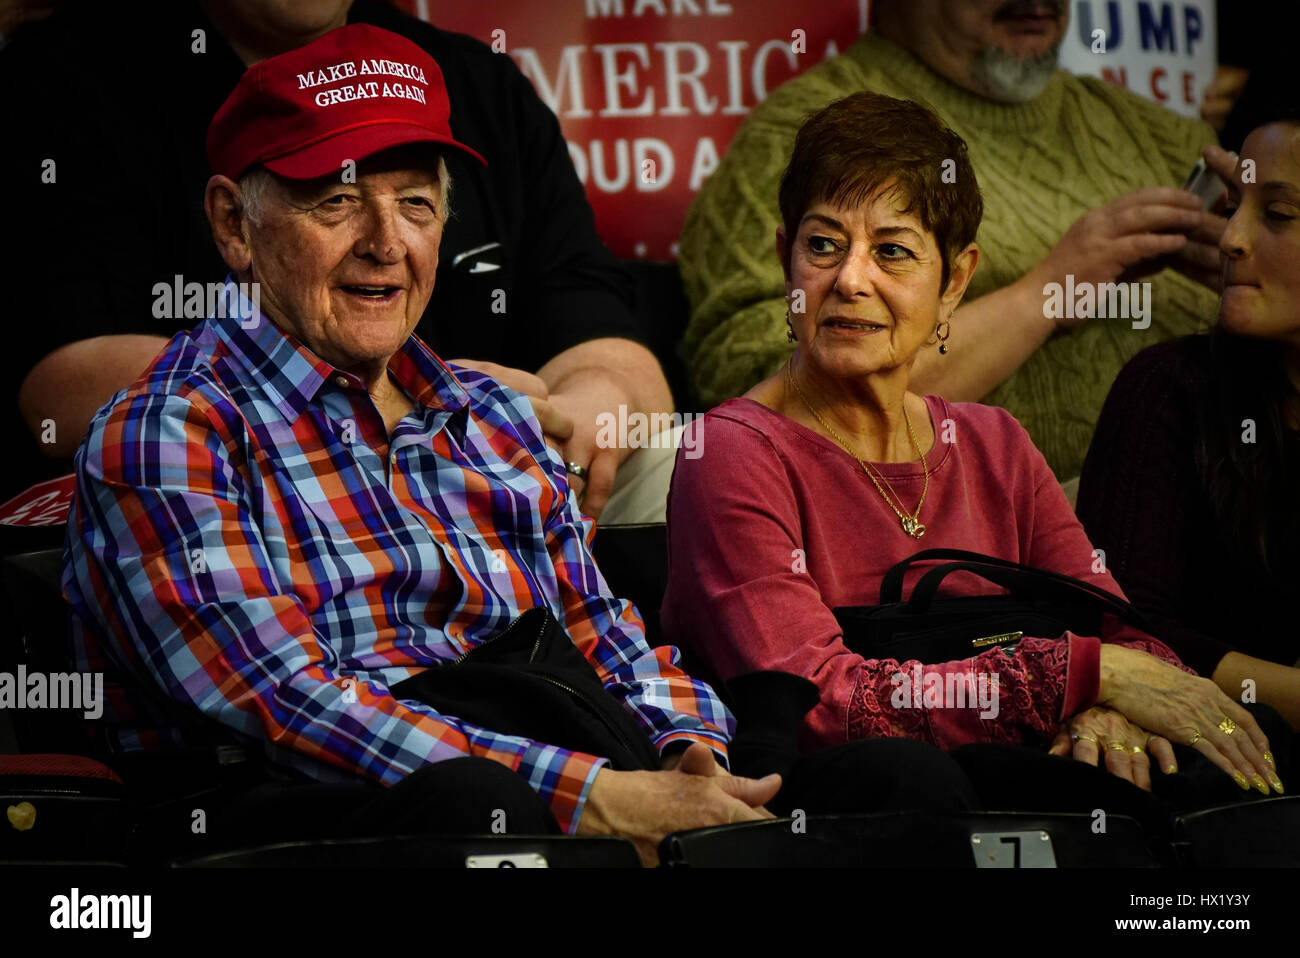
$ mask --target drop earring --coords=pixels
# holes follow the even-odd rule
[[[787,310],[786,317],[787,332],[786,335],[788,343],[793,343],[798,341],[797,336],[794,331],[791,322],[791,316],[789,310]]]
[[[950,322],[946,320],[939,324],[936,330],[939,342],[939,348],[938,350],[941,355],[946,355],[948,351],[947,343],[950,333]],[[951,320],[951,312],[948,319]]]

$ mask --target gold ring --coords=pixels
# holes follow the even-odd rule
[[[1075,740],[1087,742],[1095,746],[1098,745],[1098,739],[1089,736],[1078,734],[1072,736]]]
[[[1188,744],[1190,748],[1190,746],[1194,746],[1198,743],[1201,738],[1200,734],[1197,730],[1193,729],[1193,736],[1191,740]]]
[[[1145,750],[1143,747],[1135,746],[1130,746],[1127,750],[1132,754],[1136,755],[1139,754],[1144,754]]]
[[[1127,747],[1122,742],[1116,741],[1111,741],[1107,743],[1107,748],[1111,750],[1127,750]]]
[[[1222,722],[1217,726],[1224,734],[1229,735],[1233,734],[1237,727],[1237,724],[1229,717],[1225,716]]]

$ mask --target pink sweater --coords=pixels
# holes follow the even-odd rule
[[[1100,641],[1130,644],[1179,665],[1177,657],[1158,640],[1109,616],[1101,638],[1068,635],[1062,640],[1025,637],[1012,655],[995,650],[964,661],[924,667],[926,672],[998,675],[998,716],[982,720],[979,708],[894,707],[900,671],[915,676],[915,663],[864,659],[846,649],[832,607],[877,604],[882,577],[893,564],[922,549],[945,547],[976,551],[1071,575],[1123,595],[1102,566],[1058,483],[1018,420],[1001,408],[926,397],[937,441],[927,455],[931,480],[920,519],[928,528],[923,540],[910,538],[856,460],[830,440],[748,399],[727,400],[690,428],[704,430],[679,450],[669,501],[670,572],[661,618],[667,638],[694,651],[720,680],[763,668],[806,676],[821,689],[821,701],[805,719],[804,748],[828,746],[864,737],[912,737],[949,748],[970,742],[1041,742],[1051,738],[1062,719],[1094,705],[1098,693]],[[910,509],[915,507],[924,479],[918,463],[874,465]],[[998,588],[964,572],[947,577],[942,593],[960,595],[998,592]],[[906,576],[904,595],[934,563],[927,561]]]

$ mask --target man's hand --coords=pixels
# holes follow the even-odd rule
[[[603,412],[612,412],[610,405],[611,388],[600,375],[567,377],[561,392],[552,393],[541,378],[526,371],[486,361],[456,359],[449,362],[482,372],[529,397],[546,439],[566,463],[572,462],[584,468],[586,475],[585,479],[569,474],[570,485],[582,498],[582,511],[594,518],[598,517],[610,495],[617,469],[630,450],[599,447],[596,440],[598,432],[597,417]]]
[[[712,750],[698,742],[691,742],[686,748],[675,751],[663,758],[661,769],[668,770],[680,769],[690,774],[709,776],[716,774],[730,774],[717,761]],[[688,754],[691,756],[689,760],[685,759]]]
[[[1209,210],[1200,212],[1200,221],[1196,228],[1187,233],[1188,241],[1186,245],[1168,256],[1156,258],[1148,262],[1146,272],[1168,266],[1217,293],[1222,293],[1222,270],[1219,244],[1228,220],[1222,215],[1227,199],[1226,189]],[[1235,173],[1237,156],[1215,145],[1207,147],[1203,154],[1207,167],[1225,183],[1230,183]]]
[[[1072,225],[1047,256],[1030,272],[1038,289],[1052,282],[1064,284],[1066,275],[1073,275],[1075,284],[1117,282],[1122,274],[1129,273],[1126,279],[1158,270],[1168,264],[1158,258],[1181,251],[1189,242],[1187,235],[1205,226],[1199,199],[1186,191],[1169,187],[1150,187],[1129,193],[1084,214]],[[1072,328],[1082,324],[1087,318],[1058,320],[1058,328]]]
[[[762,805],[773,798],[781,787],[780,775],[772,774],[758,780],[732,776],[718,765],[708,747],[694,742],[674,770],[623,772],[604,769],[597,774],[578,825],[578,834],[619,836],[633,842],[645,866],[658,864],[658,845],[667,834],[688,829],[775,818]]]
[[[1168,256],[1150,261],[1152,267],[1168,266],[1217,293],[1222,293],[1222,273],[1219,248],[1220,239],[1227,225],[1225,218],[1212,212],[1201,212],[1199,225],[1187,234],[1187,244]]]
[[[600,517],[612,489],[615,471],[633,451],[632,447],[606,448],[597,445],[598,416],[621,416],[626,406],[626,414],[653,416],[657,413],[670,413],[674,408],[672,396],[657,359],[646,347],[634,341],[615,337],[589,340],[557,354],[539,370],[538,375],[550,386],[552,401],[572,418],[575,428],[573,436],[565,445],[565,459],[583,467],[588,473],[586,484],[576,481],[583,498],[581,511],[594,518]]]
[[[557,449],[573,435],[574,422],[553,404],[548,388],[542,379],[527,371],[486,361],[463,359],[452,359],[450,363],[481,372],[528,397],[548,442]]]
[[[618,416],[622,406],[628,415],[672,412],[672,397],[657,360],[647,348],[630,340],[613,337],[589,340],[553,356],[536,374],[484,361],[453,360],[460,365],[480,370],[530,397],[547,439],[566,463],[574,463],[586,472],[585,480],[570,473],[570,485],[581,498],[581,511],[598,519],[612,490],[617,469],[633,450],[629,448],[606,448],[597,444],[599,416]]]
[[[617,404],[611,400],[619,395],[617,384],[609,382],[604,372],[593,371],[585,375],[572,375],[566,378],[559,391],[551,394],[551,402],[574,423],[572,433],[560,449],[562,458],[583,467],[587,472],[584,480],[570,474],[569,481],[580,495],[582,512],[594,518],[598,518],[611,494],[618,468],[632,450],[615,446],[602,447],[597,441],[599,431],[598,419],[602,414],[617,415]]]
[[[1217,293],[1222,293],[1222,263],[1219,245],[1227,224],[1223,211],[1227,202],[1226,189],[1209,211],[1201,212],[1201,224],[1188,234],[1188,245],[1174,254],[1169,265]],[[1231,183],[1236,173],[1237,156],[1215,144],[1205,148],[1203,156],[1207,166],[1225,184]]]

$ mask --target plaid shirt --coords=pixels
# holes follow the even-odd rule
[[[437,662],[456,658],[505,626],[524,609],[543,604],[560,620],[610,692],[629,709],[658,748],[680,741],[704,741],[724,759],[734,720],[709,687],[681,673],[676,649],[647,647],[642,623],[631,604],[613,597],[587,551],[594,526],[577,511],[561,461],[545,442],[528,399],[478,372],[446,366],[414,335],[389,362],[388,371],[416,405],[389,435],[361,380],[332,367],[260,316],[248,330],[236,319],[210,319],[173,338],[141,379],[98,412],[76,460],[77,491],[69,522],[63,586],[72,610],[73,645],[83,665],[105,660],[227,727],[269,743],[270,754],[328,780],[331,766],[390,785],[427,763],[467,755],[485,756],[517,770],[547,801],[564,829],[574,831],[592,781],[607,760],[470,725],[413,700],[396,700],[387,689]]]

